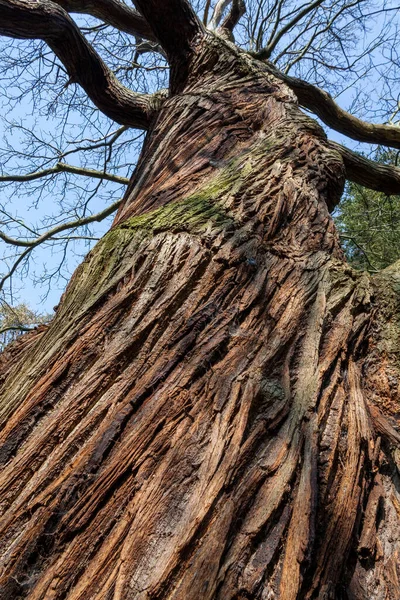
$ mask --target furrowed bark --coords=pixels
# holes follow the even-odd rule
[[[202,41],[183,92],[165,101],[147,139],[140,163],[112,228],[76,272],[49,327],[22,337],[0,359],[2,443],[0,554],[3,562],[0,598],[91,600],[160,599],[176,600],[279,599],[397,599],[400,593],[397,555],[400,551],[398,475],[398,360],[400,275],[395,267],[374,280],[346,265],[328,207],[334,205],[344,186],[344,167],[340,154],[328,144],[320,127],[298,109],[293,92],[258,63],[215,38]]]
[[[40,39],[46,42],[66,68],[70,77],[70,82],[79,83],[96,106],[109,117],[119,123],[146,130],[154,115],[160,100],[144,94],[135,93],[121,84],[86,40],[67,12],[55,3],[47,0],[0,0],[0,35],[24,39]]]

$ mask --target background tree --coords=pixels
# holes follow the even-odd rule
[[[15,307],[11,306],[3,300],[1,305],[0,314],[0,351],[4,349],[7,344],[15,340],[17,336],[23,332],[31,331],[38,326],[50,320],[50,318],[36,313],[23,304],[21,304]]]
[[[357,184],[349,182],[346,187],[344,195],[335,214],[335,219],[341,234],[341,238],[347,257],[354,268],[375,272],[388,266],[400,258],[400,207],[399,196],[393,196],[374,191]],[[393,164],[397,167],[398,151],[378,151],[375,159],[385,164]]]
[[[399,169],[369,160],[327,139],[321,127],[305,111],[311,111],[330,127],[361,142],[400,148],[400,129],[392,124],[370,124],[341,109],[321,85],[333,92],[343,79],[356,85],[375,55],[383,57],[387,104],[369,104],[360,91],[355,108],[386,112],[385,121],[395,120],[396,27],[394,3],[376,7],[369,2],[259,3],[225,2],[190,4],[185,0],[137,0],[135,9],[119,1],[0,0],[0,33],[8,38],[44,41],[57,58],[40,46],[41,85],[58,90],[56,110],[69,93],[68,108],[78,105],[82,119],[95,124],[98,113],[74,88],[78,83],[98,110],[120,126],[98,126],[98,137],[80,134],[74,141],[88,157],[96,144],[110,157],[109,139],[119,140],[133,128],[147,132],[139,160],[108,233],[94,247],[72,277],[50,324],[21,337],[0,356],[1,487],[2,509],[0,548],[3,562],[1,598],[170,598],[193,599],[399,598],[399,516],[398,341],[398,264],[373,277],[353,271],[346,263],[331,215],[342,194],[345,178],[387,194],[399,193]],[[60,208],[63,218],[48,231],[31,230],[6,209],[3,217],[16,234],[2,233],[4,243],[22,250],[3,277],[2,287],[39,243],[70,243],[62,237],[101,218],[85,200],[74,216]],[[107,165],[65,163],[67,147],[52,143],[53,162],[44,157],[48,142],[38,135],[30,160],[40,157],[33,173],[23,173],[24,183],[44,177],[88,177],[75,169],[91,169],[99,180],[124,185]],[[69,11],[95,16],[130,38],[119,47],[100,42],[104,26],[79,27]],[[158,89],[152,74],[148,90],[140,88],[136,62],[145,51],[159,75],[168,73],[168,90]],[[355,36],[372,22],[379,25],[379,36],[366,35],[362,49]],[[16,176],[5,173],[3,183],[16,185]],[[114,210],[112,197],[102,212]]]

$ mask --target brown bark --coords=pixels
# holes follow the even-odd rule
[[[165,51],[170,63],[170,92],[179,93],[185,85],[189,71],[189,65],[196,52],[197,44],[205,36],[205,30],[194,11],[188,0],[168,0],[168,2],[160,2],[160,0],[137,0],[136,5],[140,10],[149,23],[156,37]]]
[[[170,57],[175,57],[185,54],[191,54],[193,50],[192,43],[195,37],[204,35],[204,28],[187,0],[170,0],[165,3],[155,0],[136,0],[136,4],[150,25],[155,34],[157,39]]]
[[[326,124],[333,129],[359,142],[365,142],[375,144],[379,144],[395,148],[400,148],[400,131],[398,127],[394,125],[370,123],[363,121],[341,108],[333,99],[329,93],[306,81],[287,75],[280,71],[271,63],[266,61],[267,66],[277,77],[283,81],[293,89],[296,94],[300,104],[314,113]]]
[[[398,424],[398,272],[395,267],[372,280],[346,266],[329,211],[342,191],[344,171],[341,155],[328,145],[320,127],[298,109],[293,92],[263,66],[216,38],[205,40],[191,63],[184,90],[164,103],[146,141],[139,165],[113,227],[76,272],[49,327],[22,338],[1,357],[1,524],[0,551],[3,560],[0,598],[125,600],[130,599],[222,600],[233,599],[397,599],[399,595],[400,506],[398,490],[399,441]]]

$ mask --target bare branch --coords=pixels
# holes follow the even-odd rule
[[[355,240],[353,236],[347,236],[343,234],[339,234],[339,238],[342,240],[347,240],[352,242],[358,249],[363,255],[369,267],[368,271],[372,273],[377,273],[378,271],[372,263],[365,249]]]
[[[244,0],[232,0],[232,3],[230,11],[222,23],[221,28],[230,32],[233,32],[233,30],[236,26],[241,18],[246,12],[246,6]]]
[[[357,141],[383,145],[395,148],[400,148],[400,128],[395,126],[369,123],[357,118],[341,108],[333,99],[329,93],[303,80],[286,75],[277,69],[272,63],[268,62],[267,67],[275,76],[282,80],[294,91],[298,98],[300,105],[308,109],[318,116],[325,124],[339,132]]]
[[[393,194],[400,195],[400,168],[380,163],[366,158],[333,141],[329,141],[330,146],[339,152],[343,159],[346,169],[347,178],[352,181],[363,186],[383,193],[389,195]]]
[[[119,123],[142,129],[147,129],[154,113],[154,101],[151,96],[136,93],[123,86],[115,77],[84,37],[76,25],[65,10],[53,2],[45,0],[0,0],[0,34],[13,38],[32,39],[41,39],[46,42],[65,66],[70,76],[70,82],[79,83],[96,106],[105,114]]]
[[[69,12],[91,15],[116,28],[126,33],[152,41],[156,41],[154,34],[146,21],[140,13],[119,0],[54,0],[54,2]]]
[[[25,332],[32,331],[36,329],[36,327],[28,327],[21,325],[14,325],[16,326],[11,326],[3,328],[0,329],[0,335],[11,331],[18,331]]]
[[[212,17],[209,24],[209,28],[215,30],[220,24],[224,10],[228,7],[232,0],[219,0],[215,6]]]
[[[267,59],[269,58],[283,36],[291,29],[305,16],[320,5],[321,5],[324,0],[313,0],[315,1],[307,5],[304,9],[297,12],[293,18],[281,29],[275,33],[268,43],[266,47],[259,52],[256,57],[260,59]]]
[[[12,277],[17,270],[18,266],[22,263],[24,259],[28,257],[31,252],[33,248],[28,247],[24,250],[15,262],[11,268],[6,275],[4,275],[0,281],[0,291],[2,291],[5,283]],[[0,237],[2,240],[2,235],[0,232]]]
[[[78,167],[61,162],[58,162],[54,167],[21,175],[10,175],[0,176],[0,182],[23,182],[32,181],[40,178],[59,173],[64,172],[87,177],[91,177],[97,179],[110,181],[126,185],[129,183],[129,178],[127,178],[109,173],[95,170],[90,168]]]
[[[166,52],[169,59],[182,61],[184,59],[186,63],[188,58],[194,51],[194,41],[199,36],[203,36],[205,31],[203,26],[187,0],[170,0],[166,3],[159,0],[137,0],[135,3],[151,27],[157,39]]]
[[[31,251],[36,247],[52,238],[59,233],[70,229],[74,229],[95,222],[100,222],[115,212],[119,207],[122,201],[121,199],[112,204],[104,210],[93,215],[57,225],[40,236],[32,240],[19,240],[8,236],[0,231],[0,239],[11,245],[25,248],[6,275],[0,280],[0,291],[2,290],[6,281],[10,279],[24,259],[28,257]]]
[[[118,200],[102,211],[93,215],[57,225],[40,236],[32,240],[21,240],[10,237],[0,231],[0,239],[9,244],[21,247],[32,248],[44,242],[61,232],[69,229],[73,229],[95,222],[100,222],[115,212],[121,204],[122,200]]]
[[[203,22],[203,23],[206,27],[208,23],[208,21],[209,10],[211,5],[211,0],[206,0],[206,4],[204,9]]]

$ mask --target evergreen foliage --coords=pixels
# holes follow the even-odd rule
[[[335,215],[337,225],[340,231],[343,247],[349,261],[354,268],[371,272],[375,272],[388,266],[400,258],[400,196],[389,196],[383,193],[371,190],[353,182],[348,181],[344,195]],[[374,157],[379,162],[390,165],[398,166],[399,152],[394,150],[386,150],[378,149]]]

